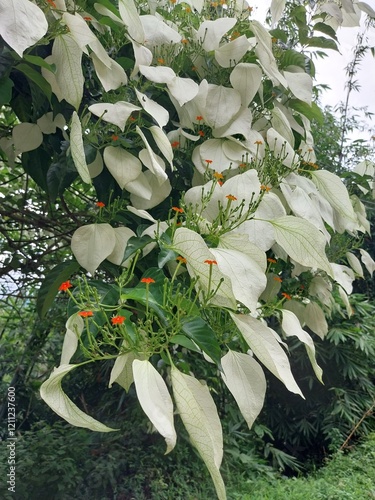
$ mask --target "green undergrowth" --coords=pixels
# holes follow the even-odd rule
[[[364,500],[375,499],[375,433],[372,433],[363,443],[359,444],[349,453],[338,452],[324,467],[306,477],[294,478],[273,478],[269,480],[252,480],[237,485],[231,484],[227,495],[230,499],[253,500],[307,500],[311,499],[318,500]]]

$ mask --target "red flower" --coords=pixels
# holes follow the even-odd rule
[[[276,276],[275,275],[274,280],[280,282],[281,283],[283,281],[282,278],[278,277],[280,276]]]
[[[182,213],[185,211],[181,208],[173,206],[172,209],[173,210],[178,213]]]
[[[100,201],[98,201],[97,203],[96,201],[96,206],[100,208],[104,208],[105,207],[105,203],[104,203]]]
[[[112,325],[118,325],[116,324],[122,325],[126,318],[124,316],[118,315],[113,317],[112,316],[111,321]]]
[[[117,141],[119,138],[119,136],[115,134],[114,133],[111,137],[111,138],[113,141]]]
[[[203,262],[209,265],[217,265],[217,261],[215,260],[210,260],[208,259]]]
[[[201,130],[199,130],[198,133],[199,136],[204,137],[205,135],[205,133]]]
[[[198,121],[202,121],[203,120],[203,116],[199,115],[197,116],[196,117],[197,122]]]
[[[147,277],[149,278],[143,278],[142,277],[141,282],[144,283],[148,284],[155,283],[155,280],[153,278]]]
[[[78,315],[85,318],[87,317],[91,317],[93,316],[93,312],[91,311],[80,311],[79,310]]]
[[[272,258],[267,258],[267,261],[271,263],[275,263],[278,261],[276,259]]]
[[[58,290],[61,291],[66,291],[73,286],[70,282],[69,280],[67,281],[62,283],[59,288]]]
[[[171,147],[174,148],[178,148],[180,144],[179,141],[175,141],[171,143]]]
[[[207,159],[204,161],[208,164],[212,164],[213,160]]]
[[[56,4],[51,0],[47,0],[47,4],[48,3],[54,8],[56,8]]]
[[[291,295],[290,295],[286,293],[283,293],[281,294],[285,299],[290,300],[292,299]]]

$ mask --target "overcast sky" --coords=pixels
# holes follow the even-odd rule
[[[353,59],[354,54],[352,49],[355,47],[358,33],[364,29],[364,22],[361,21],[362,26],[357,28],[342,28],[338,30],[337,34],[340,44],[339,49],[341,53],[331,50],[327,50],[328,57],[324,59],[313,60],[316,66],[316,84],[327,84],[331,89],[322,95],[322,104],[333,106],[346,99],[346,92],[345,85],[346,79],[345,68]],[[369,111],[375,113],[375,59],[369,50],[365,57],[362,61],[356,79],[359,83],[361,87],[359,92],[353,91],[350,96],[349,105],[353,107],[360,107],[367,106]],[[250,3],[254,8],[254,16],[261,21],[264,21],[266,14],[272,0],[254,0]],[[367,32],[369,46],[375,47],[375,29],[373,28]],[[369,126],[372,128],[372,132],[360,137],[368,139],[374,134],[375,128],[375,115]],[[366,0],[366,1],[375,11],[375,0]],[[362,15],[362,21],[366,18]]]

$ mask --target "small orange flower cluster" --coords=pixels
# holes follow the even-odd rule
[[[234,196],[230,194],[228,194],[227,196],[226,194],[226,198],[230,201],[234,201],[238,199]]]
[[[271,187],[265,185],[261,185],[260,188],[262,191],[267,191],[267,192],[271,190]]]
[[[113,317],[112,316],[111,321],[112,325],[122,325],[123,323],[126,319],[124,316],[118,315]]]
[[[186,264],[187,263],[187,259],[181,256],[179,256],[175,259],[178,261],[182,264]]]
[[[111,138],[113,141],[117,141],[119,138],[119,136],[114,134],[111,136]]]
[[[211,266],[213,265],[217,265],[217,261],[215,260],[210,260],[208,259],[203,262]]]
[[[51,0],[46,0],[49,5],[54,8],[57,8],[55,3]]]
[[[267,261],[271,263],[275,263],[278,261],[276,259],[272,258],[267,258]]]
[[[280,276],[276,276],[275,275],[274,280],[281,283],[283,281],[282,278],[278,277]]]
[[[66,291],[73,286],[70,282],[69,280],[64,282],[60,285],[60,286],[58,290],[60,291],[64,291],[64,292]]]
[[[84,318],[91,317],[93,316],[93,311],[80,311],[79,310],[78,315]]]
[[[174,141],[171,143],[171,147],[174,148],[174,149],[179,147],[180,143],[179,141]]]
[[[213,178],[214,176],[217,180],[221,180],[225,178],[224,177],[223,174],[218,172],[214,172],[213,174]]]
[[[290,300],[292,299],[291,295],[290,295],[286,293],[283,293],[281,294],[285,299]]]
[[[145,277],[147,278],[143,278],[140,280],[142,283],[149,284],[155,283],[155,280],[154,279],[150,277]]]
[[[173,210],[177,213],[183,213],[184,211],[182,208],[174,206],[172,206],[172,210]]]
[[[96,201],[96,206],[99,208],[103,208],[105,207],[105,203],[104,203],[100,201],[98,201],[97,203]]]

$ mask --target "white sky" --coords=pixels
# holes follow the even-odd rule
[[[332,89],[323,93],[321,100],[323,105],[328,105],[333,106],[346,99],[346,95],[345,84],[346,80],[345,67],[353,60],[353,48],[355,47],[357,35],[360,30],[363,30],[363,26],[355,28],[340,28],[337,33],[340,53],[332,50],[327,50],[328,58],[313,60],[316,67],[316,84],[326,84]],[[349,104],[352,107],[360,107],[367,106],[369,111],[375,113],[375,59],[369,50],[361,63],[356,77],[361,87],[359,92],[351,92]],[[272,0],[254,0],[250,3],[254,8],[254,17],[263,22]],[[375,46],[375,30],[374,28],[367,32],[368,40],[368,44],[373,47]],[[372,129],[372,132],[361,137],[365,139],[369,139],[375,130],[375,115],[369,125]],[[375,10],[375,0],[366,0],[366,3]],[[363,13],[362,20],[366,17]]]

